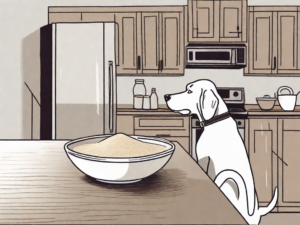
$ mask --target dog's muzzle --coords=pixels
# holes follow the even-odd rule
[[[169,95],[164,95],[165,100],[166,102],[170,100],[171,98],[171,96]]]

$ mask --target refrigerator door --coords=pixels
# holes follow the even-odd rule
[[[104,23],[104,72],[105,76],[104,77],[104,85],[105,89],[104,96],[105,103],[104,106],[105,130],[105,134],[112,134],[116,132],[116,118],[117,100],[116,89],[117,91],[116,78],[115,52],[115,23]]]
[[[104,59],[104,23],[73,23],[65,24],[61,23],[56,25],[56,44],[55,93],[55,109],[56,113],[55,120],[55,139],[73,139],[88,136],[101,134],[105,133],[105,98],[106,92],[105,64],[107,64]]]

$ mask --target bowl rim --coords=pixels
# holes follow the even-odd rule
[[[169,141],[165,139],[154,137],[152,137],[129,135],[128,136],[132,137],[138,140],[151,140],[166,144],[170,146],[170,148],[161,152],[149,155],[144,156],[132,157],[102,157],[90,155],[82,153],[79,153],[70,149],[69,147],[72,143],[73,144],[87,140],[105,137],[109,137],[115,135],[113,134],[110,134],[106,135],[97,135],[80,138],[69,141],[64,145],[65,152],[66,152],[68,156],[70,155],[79,158],[92,161],[103,162],[110,162],[125,163],[138,162],[147,161],[160,158],[165,157],[173,153],[175,149],[175,145]]]
[[[267,98],[261,97],[257,97],[256,100],[259,101],[275,101],[278,99],[274,98]]]

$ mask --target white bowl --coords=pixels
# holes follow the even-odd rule
[[[69,158],[72,162],[81,172],[102,182],[119,184],[126,183],[132,183],[137,182],[157,172],[164,167],[173,155],[175,148],[174,144],[164,139],[152,137],[132,136],[131,137],[146,143],[151,143],[167,147],[168,149],[159,153],[140,157],[118,158],[113,158],[93,156],[85,154],[79,153],[73,150],[76,146],[93,143],[97,143],[113,135],[101,135],[99,136],[92,136],[73,140],[65,144],[64,148]]]

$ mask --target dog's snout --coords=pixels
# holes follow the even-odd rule
[[[169,95],[164,95],[165,101],[169,101],[171,98],[171,96]]]

